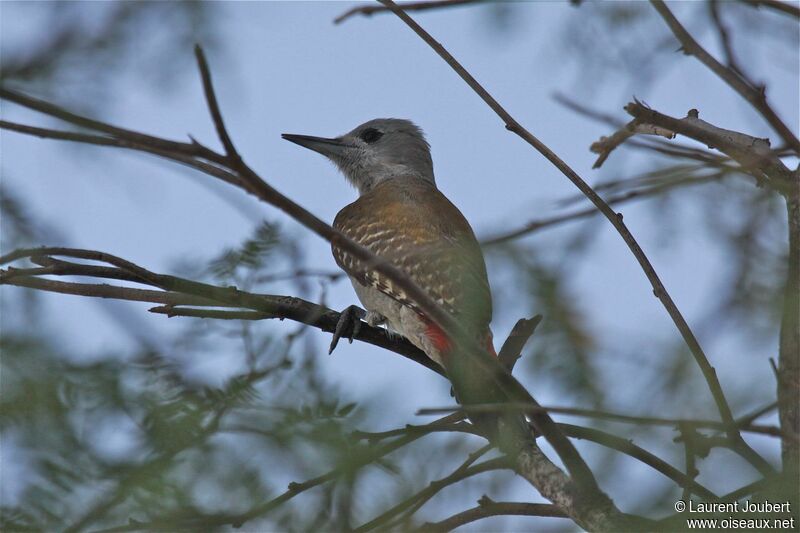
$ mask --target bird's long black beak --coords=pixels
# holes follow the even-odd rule
[[[319,153],[329,158],[340,156],[353,147],[351,145],[337,138],[327,138],[304,135],[292,134],[283,133],[282,138],[291,142]]]

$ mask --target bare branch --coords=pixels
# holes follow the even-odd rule
[[[183,143],[143,134],[139,132],[118,127],[70,112],[58,106],[0,86],[0,98],[43,113],[80,127],[105,133],[120,140],[124,140],[132,143],[188,156],[199,157],[221,164],[225,163],[224,157],[197,143]]]
[[[358,430],[351,433],[351,436],[356,439],[366,440],[372,443],[389,438],[402,436],[410,433],[419,432],[427,433],[432,431],[441,432],[448,432],[467,433],[475,435],[481,435],[474,426],[462,420],[458,422],[448,425],[441,425],[432,429],[427,425],[413,425],[409,424],[401,428],[379,432],[367,432]],[[458,415],[462,419],[466,418],[466,415],[459,413],[453,413],[453,415]]]
[[[559,215],[529,221],[522,226],[505,232],[487,237],[481,240],[481,246],[491,246],[504,243],[535,232],[539,230],[555,226],[563,223],[582,219],[601,214],[595,207],[589,207],[584,209],[576,210]],[[611,205],[620,205],[635,200],[648,198],[681,186],[705,184],[720,178],[724,173],[720,173],[700,178],[688,178],[676,180],[671,183],[664,184],[645,189],[630,191],[623,194],[608,198],[607,203]]]
[[[180,163],[204,172],[234,186],[241,188],[254,195],[254,193],[239,177],[216,165],[194,158],[199,156],[184,155],[179,151],[156,147],[151,144],[144,144],[125,138],[114,138],[53,129],[28,126],[0,120],[0,128],[34,136],[59,140],[63,140],[103,146],[108,146],[129,149],[149,153]],[[202,146],[196,143],[197,148]]]
[[[694,445],[695,440],[694,436],[697,432],[695,427],[690,424],[685,423],[678,425],[681,435],[681,439],[684,444],[684,451],[685,473],[686,477],[690,479],[695,480],[699,473],[696,467],[695,458],[696,460],[697,451]],[[681,499],[687,501],[691,496],[691,488],[687,485],[683,487]]]
[[[399,5],[406,11],[421,11],[459,6],[469,4],[476,4],[486,2],[486,0],[427,0],[429,1],[411,2],[405,2]],[[334,23],[339,24],[356,15],[369,16],[376,13],[380,13],[390,11],[385,6],[367,5],[353,7],[335,18]]]
[[[677,119],[654,110],[635,100],[625,106],[625,110],[638,121],[658,127],[666,128],[705,144],[722,152],[740,164],[743,170],[755,176],[757,180],[766,182],[784,194],[794,180],[792,173],[770,147],[768,139],[762,139],[731,130],[720,128],[701,119],[697,110],[690,110],[686,117]]]
[[[613,421],[630,424],[675,427],[686,424],[696,427],[725,431],[727,426],[721,422],[710,420],[677,419],[630,415],[605,411],[570,407],[552,406],[544,406],[532,407],[524,403],[508,403],[504,404],[474,404],[449,407],[423,408],[417,410],[417,415],[436,415],[455,411],[480,413],[504,411],[516,411],[531,415],[537,411],[546,411],[551,413]],[[788,437],[800,442],[800,435],[783,434],[778,427],[752,424],[749,417],[744,417],[737,424],[740,429],[748,432],[778,437]]]
[[[517,322],[498,353],[498,359],[507,369],[510,373],[521,356],[521,352],[527,342],[534,333],[542,319],[542,315],[536,315],[530,319],[521,319]]]
[[[779,117],[767,102],[764,87],[758,88],[752,85],[734,70],[721,64],[702,47],[691,35],[677,19],[662,0],[651,0],[651,3],[661,16],[677,39],[681,43],[683,52],[688,55],[693,55],[754,107],[787,144],[792,147],[796,154],[800,154],[800,141]]]
[[[113,299],[174,305],[219,306],[220,303],[209,299],[168,291],[156,291],[115,286],[104,284],[99,285],[67,282],[24,276],[14,276],[12,271],[10,276],[8,270],[0,269],[0,284],[31,288],[48,292]]]
[[[401,502],[372,520],[354,529],[355,533],[362,533],[386,526],[388,521],[400,513],[408,509],[415,511],[439,492],[447,487],[471,476],[490,471],[510,468],[513,463],[508,457],[499,457],[474,465],[475,460],[488,451],[488,447],[484,447],[468,457],[466,461],[453,472],[446,477],[433,481],[424,489]]]
[[[632,441],[597,429],[567,424],[559,424],[570,437],[591,441],[629,456],[649,466],[673,481],[678,485],[709,501],[719,501],[719,497],[692,478],[653,454],[636,445]]]
[[[157,314],[163,314],[170,318],[175,317],[212,318],[210,319],[233,320],[260,320],[276,318],[265,313],[254,311],[229,311],[210,309],[201,309],[181,307],[176,307],[167,305],[155,307],[148,309],[149,312]]]
[[[677,157],[694,160],[716,165],[724,164],[728,158],[691,146],[659,139],[647,139],[651,142],[640,143],[635,141],[628,141],[628,145]],[[554,100],[568,109],[598,122],[606,124],[616,129],[623,128],[623,122],[616,117],[591,108],[560,93],[554,94]]]
[[[629,138],[637,134],[655,135],[671,139],[675,137],[675,133],[669,130],[655,126],[641,123],[638,119],[634,119],[621,128],[609,137],[602,137],[590,146],[590,150],[600,155],[593,165],[593,168],[600,168],[613,150],[624,142]]]
[[[723,21],[720,11],[720,4],[719,0],[710,0],[708,3],[710,17],[713,23],[716,28],[728,68],[732,70],[751,86],[755,85],[743,71],[738,62],[735,55],[728,30]]]
[[[762,458],[743,440],[736,427],[731,410],[715,372],[697,339],[661,281],[654,268],[636,240],[623,222],[621,214],[614,212],[604,200],[570,167],[548,147],[528,131],[507,112],[448,51],[407,14],[390,0],[378,0],[384,5],[388,7],[438,54],[484,101],[504,122],[506,129],[515,133],[536,149],[568,178],[603,214],[617,230],[636,258],[651,283],[655,295],[664,305],[693,355],[705,378],[723,421],[727,425],[730,439],[737,442],[737,451],[746,455],[765,476],[774,472],[769,463]]]
[[[749,6],[759,8],[763,7],[775,10],[782,13],[792,16],[792,17],[800,19],[800,8],[790,3],[779,0],[739,0]]]
[[[567,517],[556,506],[549,504],[514,502],[495,502],[485,496],[479,500],[478,506],[456,514],[438,522],[425,524],[419,528],[419,531],[430,532],[447,532],[463,525],[493,516],[513,515],[518,516],[561,517]]]
[[[195,45],[195,54],[201,76],[204,92],[209,110],[218,135],[224,147],[227,157],[231,159],[237,167],[242,161],[227,131],[219,108],[211,78],[211,76],[203,50],[199,45]]]

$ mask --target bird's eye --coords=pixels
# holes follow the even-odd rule
[[[374,128],[367,128],[360,134],[360,138],[366,142],[370,144],[375,142],[383,136],[383,132],[380,131]]]

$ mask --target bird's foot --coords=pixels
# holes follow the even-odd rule
[[[382,325],[386,322],[386,317],[379,313],[372,311],[368,311],[364,319],[370,326],[375,327]]]
[[[329,355],[333,352],[342,337],[347,338],[351,344],[354,338],[358,335],[362,324],[361,319],[365,317],[369,319],[369,315],[366,311],[355,305],[351,305],[344,309],[341,313],[335,329],[329,349]]]

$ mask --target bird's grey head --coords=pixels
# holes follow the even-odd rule
[[[364,195],[379,183],[388,179],[404,176],[415,176],[428,181],[435,186],[430,148],[421,129],[408,120],[390,118],[371,120],[336,138],[327,138],[288,134],[282,134],[283,138],[324,155],[335,163],[349,181]]]

